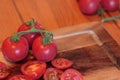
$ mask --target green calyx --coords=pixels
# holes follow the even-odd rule
[[[22,34],[27,34],[33,32],[40,33],[42,37],[43,46],[44,45],[46,45],[52,43],[53,37],[53,36],[52,32],[46,31],[48,30],[44,30],[36,29],[35,26],[33,18],[32,20],[26,23],[26,25],[28,25],[32,28],[30,30],[22,31],[17,33],[13,36],[12,36],[11,40],[12,42],[16,42],[19,41],[20,36],[24,35]]]

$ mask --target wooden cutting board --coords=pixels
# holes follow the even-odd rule
[[[92,23],[87,23],[74,26],[68,27],[52,30],[53,34],[54,34],[54,38],[56,41],[58,48],[58,52],[57,57],[62,57],[67,58],[73,61],[74,62],[73,67],[74,68],[80,71],[84,76],[84,80],[120,80],[120,75],[119,77],[120,71],[119,72],[120,58],[120,49],[118,45],[115,40],[111,37],[105,29],[104,29],[102,24],[98,22],[90,22]],[[2,57],[2,52],[0,52],[0,61],[4,62],[10,66],[11,74],[12,75],[20,73],[19,70],[21,63],[11,63],[5,60],[3,56]],[[25,61],[30,59],[28,58]],[[13,69],[15,70],[12,70]]]

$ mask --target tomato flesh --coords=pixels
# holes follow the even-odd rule
[[[39,78],[43,75],[46,70],[46,63],[41,61],[28,61],[28,62],[22,65],[21,69],[22,73],[32,79],[38,79]]]
[[[53,68],[48,68],[45,73],[44,76],[44,80],[60,80],[60,77],[63,72],[63,71]]]
[[[59,69],[65,69],[71,67],[73,63],[72,61],[64,58],[57,58],[53,60],[51,61],[53,62],[51,62],[53,66]]]
[[[83,80],[83,77],[80,72],[74,69],[69,69],[65,70],[65,72],[61,75],[61,79],[59,80]]]
[[[32,79],[28,79],[26,76],[22,75],[16,75],[12,76],[9,80],[30,80]]]
[[[2,62],[0,62],[0,80],[6,78],[9,74],[8,70],[6,69],[8,68],[6,64]]]

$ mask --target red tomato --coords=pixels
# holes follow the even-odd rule
[[[28,41],[30,49],[31,48],[34,40],[35,39],[39,36],[41,35],[38,33],[31,32],[33,33],[24,34],[23,37],[25,37]],[[31,27],[25,24],[23,24],[18,28],[18,32],[23,31],[25,31],[31,29]],[[43,30],[43,28],[40,24],[36,23],[35,26],[36,30],[37,29]]]
[[[8,67],[5,63],[1,62],[0,63],[0,80],[4,79],[5,78],[9,75],[9,73],[7,69],[8,69]]]
[[[1,47],[2,51],[2,52],[5,58],[10,61],[15,62],[23,60],[26,56],[27,56],[29,47],[28,44],[27,40],[23,37],[20,37],[20,40],[15,42],[11,41],[11,37],[9,37],[5,39],[2,44],[2,49]]]
[[[100,0],[79,0],[79,3],[80,9],[84,14],[88,14],[91,15],[96,13],[99,7],[99,4]]]
[[[101,0],[101,4],[104,9],[108,11],[114,11],[118,9],[119,7],[119,0]]]
[[[46,63],[41,61],[30,61],[26,62],[26,63],[22,65],[21,70],[23,74],[30,78],[34,80],[39,78],[43,75],[46,70]]]
[[[63,72],[63,71],[53,68],[48,68],[45,73],[44,76],[44,80],[60,80],[60,77]]]
[[[22,75],[16,75],[12,76],[9,80],[31,80],[33,79],[28,79],[26,76]]]
[[[57,51],[57,47],[54,41],[50,44],[48,44],[44,46],[42,42],[42,38],[40,37],[39,37],[35,39],[33,44],[32,49],[33,53],[37,60],[41,60],[47,62],[52,60],[52,58],[53,60],[56,55]]]
[[[53,66],[59,69],[64,69],[68,68],[72,66],[73,62],[67,59],[63,58],[57,58],[53,60],[51,61],[53,62],[51,62]]]
[[[59,80],[83,80],[83,77],[80,72],[74,69],[68,69],[61,75],[61,79]]]

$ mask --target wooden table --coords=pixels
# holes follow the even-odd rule
[[[1,42],[8,36],[15,33],[17,29],[22,23],[27,21],[33,18],[38,22],[42,24],[46,29],[51,30],[63,27],[67,27],[75,25],[79,25],[85,23],[97,21],[101,22],[101,17],[98,15],[94,15],[88,16],[81,13],[78,5],[77,0],[1,0],[0,5],[0,42]],[[112,68],[103,69],[102,71],[98,71],[97,73],[94,72],[89,74],[89,75],[86,74],[85,80],[120,80],[119,73],[120,75],[120,71],[119,71],[114,67],[110,67]],[[104,27],[108,32],[120,46],[120,21],[118,20],[116,21],[112,21],[104,23],[101,23],[105,26]],[[119,11],[115,11],[117,12],[104,13],[105,17],[107,17],[114,16],[119,14]],[[104,75],[101,75],[102,74]]]

